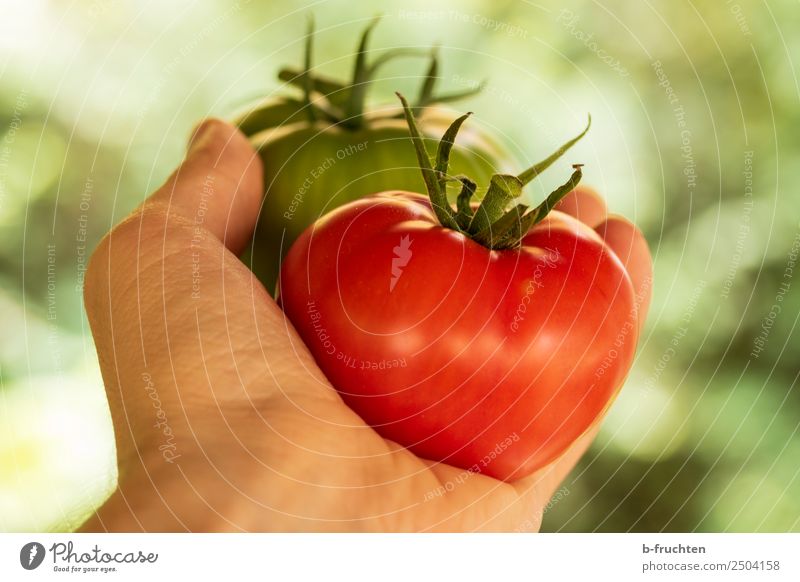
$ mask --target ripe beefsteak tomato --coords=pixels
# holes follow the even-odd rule
[[[367,44],[376,19],[365,31],[360,41],[352,80],[348,84],[316,74],[311,67],[313,28],[306,35],[306,59],[303,69],[282,69],[278,78],[302,91],[302,97],[270,97],[248,108],[236,120],[237,125],[250,139],[263,161],[265,196],[249,256],[244,259],[268,290],[274,290],[282,258],[295,239],[314,221],[338,206],[376,192],[394,188],[417,190],[423,188],[401,109],[393,107],[367,108],[367,91],[381,66],[399,57],[429,56],[431,63],[415,106],[424,121],[428,137],[433,140],[449,125],[448,116],[438,104],[453,101],[474,94],[480,87],[471,87],[461,93],[437,94],[436,81],[440,77],[438,55],[407,48],[390,50],[367,62]],[[486,180],[495,172],[500,171],[507,156],[499,145],[481,132],[473,130],[452,153],[453,172],[467,174]]]
[[[429,195],[390,190],[339,207],[305,231],[291,248],[282,267],[280,290],[281,305],[321,368],[349,406],[383,436],[404,446],[420,456],[505,480],[521,478],[552,462],[597,421],[613,400],[631,365],[638,333],[632,282],[618,257],[590,227],[551,208],[580,182],[583,170],[577,165],[570,179],[533,211],[522,205],[506,209],[523,187],[584,135],[586,130],[544,161],[516,176],[495,174],[480,205],[469,203],[476,184],[464,176],[447,176],[448,151],[466,114],[454,122],[441,141],[435,162],[429,158],[411,110],[401,97]],[[454,210],[442,189],[451,178],[464,184]]]

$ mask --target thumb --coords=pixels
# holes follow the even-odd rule
[[[252,235],[259,212],[263,190],[261,161],[244,135],[232,125],[217,119],[207,119],[197,127],[190,141],[186,159],[170,177],[144,204],[144,208],[155,206],[166,208],[168,215],[178,215],[204,228],[226,245],[235,254],[239,255]]]

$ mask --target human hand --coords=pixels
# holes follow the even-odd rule
[[[447,531],[538,529],[545,504],[591,442],[597,427],[582,437],[561,459],[534,475],[510,484],[417,457],[402,447],[382,438],[342,402],[274,301],[238,257],[253,233],[262,195],[261,163],[244,136],[224,122],[209,120],[196,131],[186,160],[162,187],[105,238],[94,253],[86,276],[85,303],[98,353],[115,430],[119,471],[118,489],[83,527],[85,531]],[[595,227],[625,263],[640,299],[640,323],[649,304],[650,258],[642,235],[624,218],[606,218],[602,199],[583,189],[567,197],[559,207]]]

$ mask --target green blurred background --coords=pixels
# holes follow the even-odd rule
[[[500,137],[520,163],[539,159],[579,128],[590,110],[595,122],[588,137],[528,194],[537,199],[566,174],[573,159],[585,162],[585,180],[605,195],[611,208],[640,224],[650,242],[655,264],[654,302],[633,371],[591,451],[565,483],[545,514],[544,531],[800,531],[800,397],[798,393],[800,281],[794,280],[800,237],[797,185],[800,179],[800,85],[794,65],[800,58],[800,11],[795,1],[718,0],[645,3],[620,0],[570,1],[546,6],[527,1],[268,2],[89,0],[4,0],[0,32],[0,530],[69,530],[113,489],[115,477],[112,432],[91,339],[81,304],[82,275],[88,255],[101,236],[157,186],[180,160],[190,128],[205,115],[227,115],[249,100],[282,88],[275,75],[280,65],[300,63],[306,15],[313,10],[317,20],[316,62],[326,74],[349,75],[357,36],[371,16],[386,14],[373,38],[374,49],[441,42],[443,88],[461,89],[488,78],[487,90],[458,108],[475,110],[474,121]],[[372,95],[376,102],[390,102],[393,89],[414,92],[426,64],[407,60],[388,68]]]

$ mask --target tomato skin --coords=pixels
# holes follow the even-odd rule
[[[389,119],[369,122],[363,129],[347,129],[324,122],[311,123],[303,121],[281,126],[256,135],[252,140],[262,159],[264,171],[265,196],[252,246],[251,258],[245,259],[268,290],[273,290],[278,276],[280,261],[296,238],[317,219],[338,206],[374,193],[395,188],[414,191],[424,187],[406,125],[402,119]],[[451,156],[451,175],[466,174],[484,183],[496,172],[505,170],[503,159],[508,159],[500,147],[478,131],[467,129],[461,134]],[[434,107],[422,117],[426,133],[432,141],[428,148],[435,152],[435,143],[449,124],[448,117]]]
[[[349,406],[383,436],[404,446],[420,456],[505,480],[523,478],[559,457],[577,438],[597,422],[616,395],[632,363],[638,333],[632,283],[619,259],[591,228],[555,210],[527,234],[520,249],[491,251],[461,234],[439,226],[426,196],[394,190],[365,198],[336,209],[304,232],[291,248],[282,266],[280,295],[283,308],[321,368]],[[406,262],[393,270],[393,260],[403,255]]]

